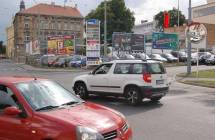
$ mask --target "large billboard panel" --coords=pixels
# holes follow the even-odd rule
[[[144,35],[142,34],[125,33],[124,33],[114,33],[112,36],[112,41],[113,47],[117,49],[117,50],[128,51],[132,51],[137,50],[144,51]]]
[[[63,55],[67,54],[70,55],[74,54],[75,44],[75,36],[73,35],[67,35],[63,36],[49,36],[48,39],[48,54],[52,54]]]
[[[155,32],[154,32],[152,36],[152,48],[155,49],[162,49],[177,50],[179,41],[178,34],[171,33]]]

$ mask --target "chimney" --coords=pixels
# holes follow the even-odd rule
[[[75,6],[76,10],[78,7],[78,5],[76,3]]]

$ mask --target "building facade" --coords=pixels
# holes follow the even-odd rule
[[[7,39],[6,50],[6,54],[8,58],[13,58],[14,56],[14,26],[12,25],[8,26],[6,29]]]
[[[207,36],[207,47],[210,48],[215,48],[215,0],[207,0],[207,4],[198,6],[197,7],[193,7],[192,10],[192,20],[195,22],[203,23],[206,27],[208,33]]]
[[[31,41],[35,41],[35,40],[39,41],[40,51],[41,54],[46,54],[47,52],[47,40],[48,36],[71,35],[75,35],[77,42],[81,42],[83,40],[84,26],[84,18],[78,10],[77,7],[66,7],[55,5],[53,2],[51,5],[47,4],[39,4],[32,7],[28,9],[21,8],[21,4],[20,6],[20,10],[15,16],[15,18],[13,22],[14,28],[14,36],[15,34],[14,40],[15,50],[14,54],[17,61],[22,62],[26,61],[25,60],[26,56],[25,50],[26,51],[25,45]]]
[[[137,25],[134,26],[133,31],[135,34],[152,34],[153,31],[156,31],[156,22],[154,21],[150,22],[142,22],[141,24]]]

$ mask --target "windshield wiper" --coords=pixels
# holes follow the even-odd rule
[[[40,108],[36,109],[36,111],[48,110],[56,108],[60,107],[59,106],[55,106],[50,105]]]
[[[82,102],[75,101],[72,101],[65,103],[60,106],[71,105],[80,103]]]

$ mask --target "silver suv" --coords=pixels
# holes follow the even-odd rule
[[[125,97],[130,104],[135,105],[141,103],[143,98],[148,98],[152,100],[152,101],[156,101],[160,100],[164,96],[165,96],[169,89],[169,85],[167,79],[167,74],[162,62],[151,60],[117,60],[102,64],[90,73],[76,77],[73,81],[73,88],[75,92],[79,96],[84,99],[88,97],[89,94],[95,94],[112,96],[116,96],[116,97],[120,96]]]

